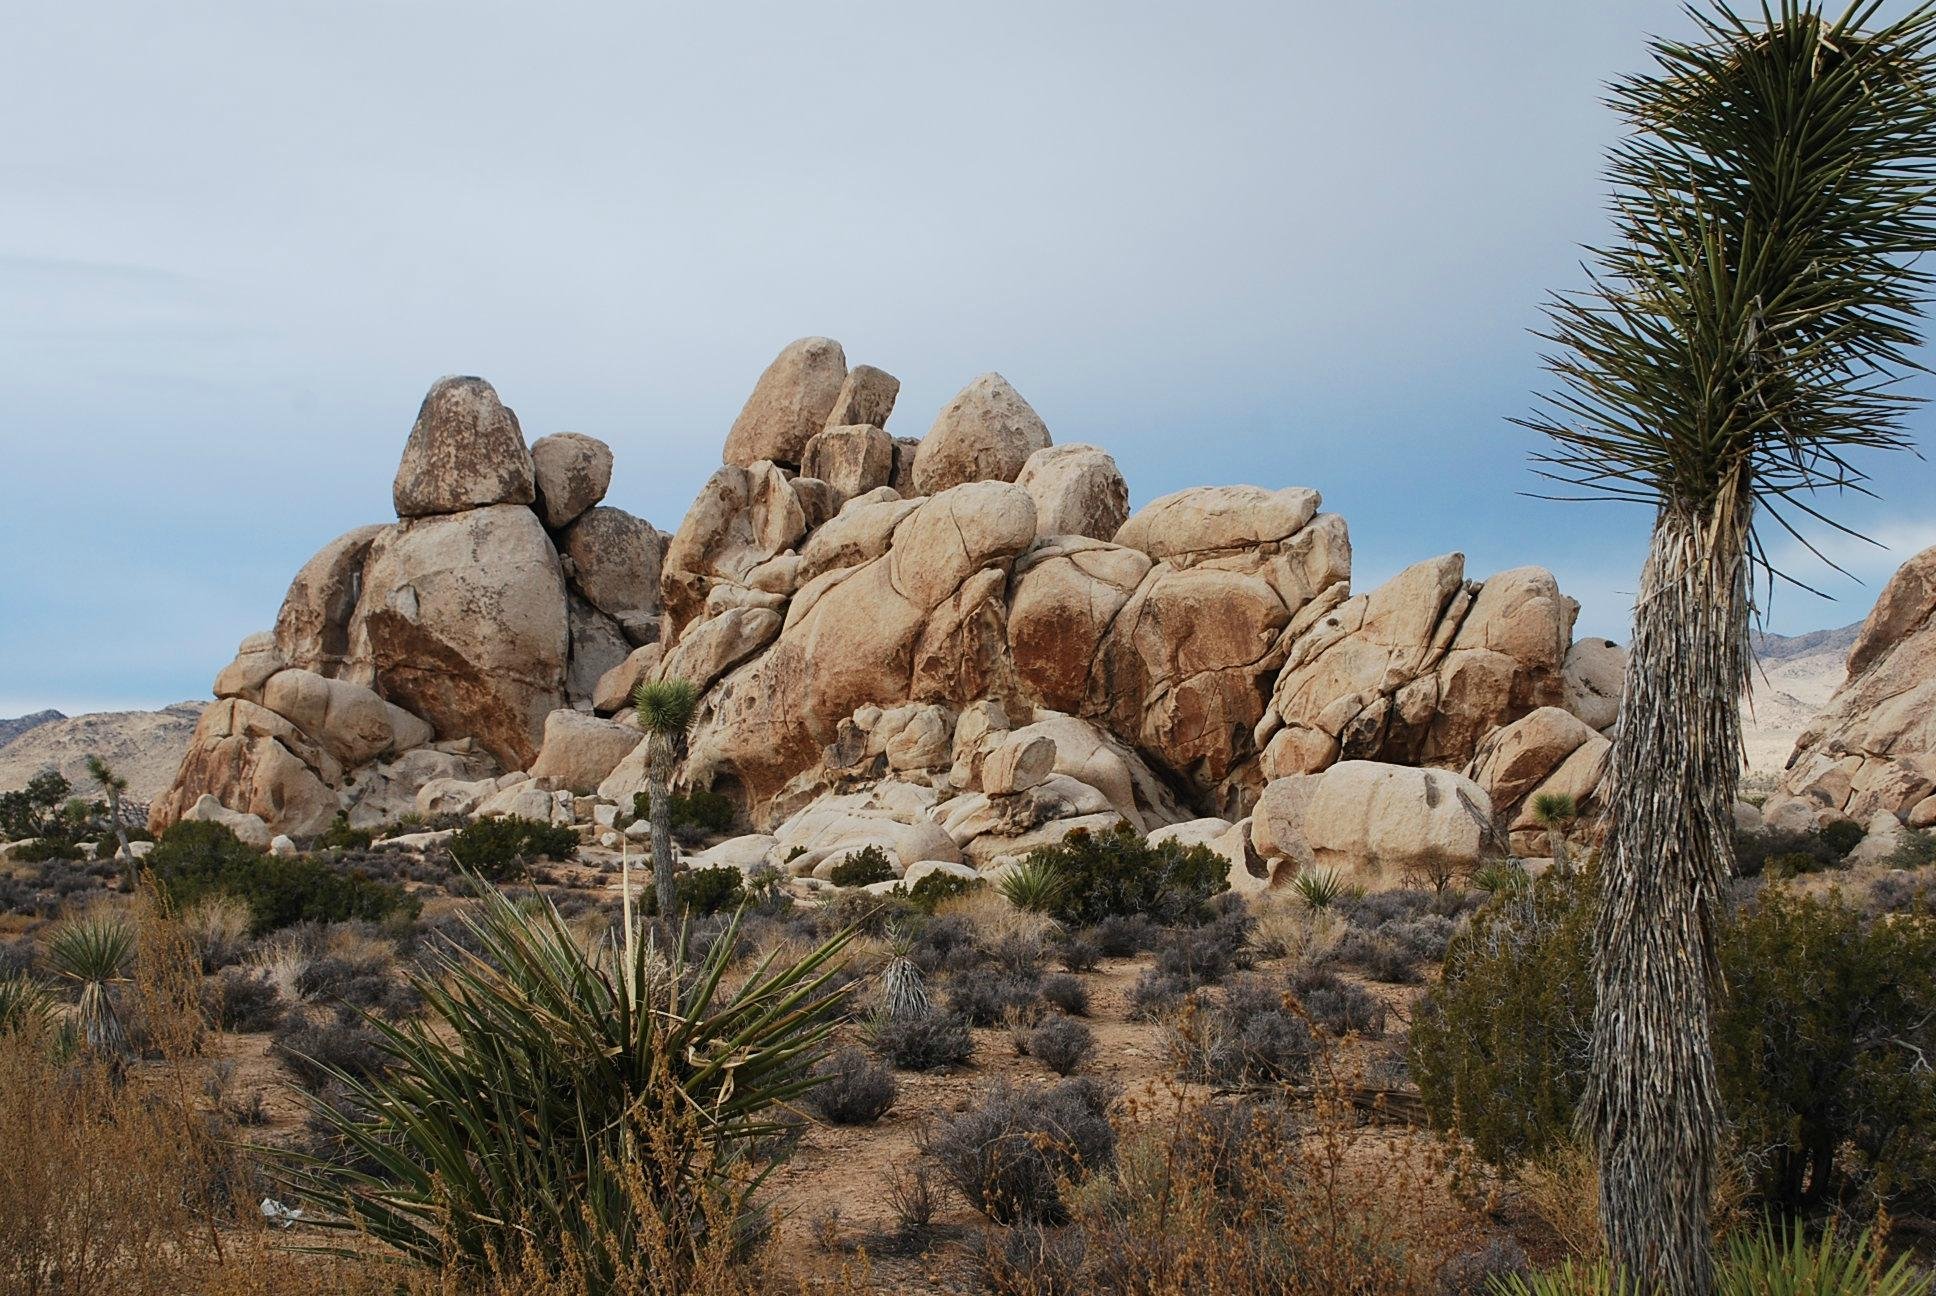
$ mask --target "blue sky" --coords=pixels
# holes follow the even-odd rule
[[[202,695],[243,634],[268,626],[289,577],[313,549],[352,525],[389,518],[389,481],[422,391],[444,372],[488,376],[533,437],[568,429],[606,438],[619,457],[610,501],[676,528],[755,376],[785,341],[819,332],[904,380],[891,430],[918,436],[956,388],[989,368],[1008,375],[1063,441],[1093,441],[1115,453],[1138,503],[1193,483],[1310,484],[1350,520],[1361,589],[1420,557],[1462,548],[1473,574],[1539,562],[1584,604],[1580,631],[1621,637],[1648,519],[1639,509],[1527,500],[1529,436],[1509,423],[1543,383],[1531,328],[1546,291],[1579,283],[1578,245],[1603,233],[1600,154],[1617,130],[1598,89],[1643,60],[1645,33],[1682,26],[1674,0],[1203,4],[513,4],[338,0],[332,3],[16,6],[0,54],[0,463],[0,712],[156,704]],[[1926,462],[1884,465],[1885,501],[1842,508],[1894,551],[1845,550],[1866,586],[1813,570],[1838,603],[1778,591],[1769,624],[1793,632],[1857,619],[1895,563],[1936,538],[1936,482]]]

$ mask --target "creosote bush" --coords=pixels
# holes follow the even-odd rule
[[[899,1091],[893,1074],[862,1049],[850,1047],[838,1051],[815,1066],[812,1073],[817,1085],[806,1095],[806,1105],[829,1123],[844,1125],[872,1124],[891,1109]]]
[[[303,922],[380,921],[394,916],[415,917],[419,903],[396,885],[375,881],[360,870],[309,857],[281,858],[260,853],[240,842],[226,826],[212,822],[181,821],[167,829],[143,865],[178,912],[210,896],[232,896],[250,907],[252,933],[258,934]]]
[[[1069,925],[1098,924],[1113,916],[1137,916],[1158,924],[1196,923],[1206,919],[1209,898],[1227,889],[1228,862],[1203,845],[1185,847],[1173,841],[1153,845],[1125,825],[1095,833],[1078,829],[1056,844],[1038,848],[1027,856],[1036,866],[1053,869],[1062,882],[1059,892],[1045,911]]]
[[[922,1148],[968,1205],[1000,1223],[1058,1223],[1067,1217],[1062,1188],[1113,1164],[1117,1136],[1107,1116],[1110,1094],[1098,1081],[1078,1077],[1043,1087],[1018,1087],[1001,1080],[968,1112],[940,1118],[922,1133]]]
[[[563,861],[575,854],[579,844],[577,831],[569,825],[553,825],[515,816],[479,820],[452,834],[445,847],[456,864],[492,882],[522,878],[531,863],[543,857]]]

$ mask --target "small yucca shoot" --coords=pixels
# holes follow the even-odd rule
[[[1300,899],[1311,912],[1324,912],[1347,893],[1348,887],[1341,872],[1335,869],[1315,868],[1309,871],[1300,873],[1292,881]]]
[[[882,1010],[888,1019],[899,1021],[924,1018],[932,1012],[931,1000],[925,984],[924,974],[911,957],[914,946],[912,938],[897,926],[890,926],[886,931],[889,957],[880,974],[882,1003]]]
[[[1001,895],[1017,907],[1029,911],[1043,913],[1051,912],[1066,890],[1068,881],[1061,869],[1053,860],[1030,855],[1022,860],[999,879],[997,888]]]
[[[79,1018],[83,1038],[91,1049],[117,1055],[126,1051],[127,1039],[109,992],[109,985],[128,980],[126,973],[134,953],[135,937],[131,927],[117,919],[85,919],[63,926],[50,938],[47,951],[48,962],[58,974],[80,984]]]
[[[0,979],[0,1036],[31,1027],[51,1026],[54,1018],[54,1003],[43,988],[29,977],[17,973]]]

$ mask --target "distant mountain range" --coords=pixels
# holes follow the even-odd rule
[[[1751,637],[1755,653],[1764,662],[1785,661],[1800,657],[1835,652],[1844,660],[1857,639],[1863,622],[1858,621],[1839,628],[1822,630],[1792,636],[1758,633]]]
[[[66,719],[65,714],[57,710],[48,709],[20,717],[8,719],[0,719],[0,747],[4,747],[15,739],[32,729],[50,722]]]
[[[1748,774],[1770,776],[1780,771],[1793,751],[1796,739],[1844,681],[1848,654],[1863,624],[1858,622],[1841,627],[1796,635],[1756,634],[1752,642],[1758,659],[1752,678],[1752,695],[1743,715]]]
[[[172,782],[191,734],[207,702],[181,702],[156,711],[101,712],[69,717],[54,709],[0,722],[0,791],[23,786],[44,768],[56,768],[81,792],[90,788],[85,759],[97,754],[129,781],[128,798],[143,802],[153,800]]]

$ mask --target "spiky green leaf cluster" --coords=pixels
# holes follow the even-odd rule
[[[690,730],[696,716],[699,699],[698,690],[688,680],[676,678],[665,680],[647,680],[638,686],[633,695],[634,710],[641,728],[645,734],[662,737],[676,737]]]
[[[1936,245],[1931,199],[1936,170],[1936,16],[1923,4],[1899,20],[1865,31],[1881,4],[1861,0],[1835,20],[1799,0],[1782,0],[1751,23],[1724,6],[1690,14],[1699,29],[1693,41],[1655,41],[1656,70],[1615,84],[1610,101],[1634,129],[1611,153],[1615,240],[1591,253],[1591,288],[1550,302],[1548,339],[1560,349],[1546,360],[1560,387],[1525,425],[1550,436],[1553,448],[1537,457],[1544,475],[1597,496],[1639,501],[1705,518],[1717,505],[1753,502],[1806,545],[1796,513],[1834,525],[1809,497],[1826,488],[1864,489],[1854,451],[1909,448],[1902,421],[1914,399],[1898,383],[1919,366],[1911,354],[1932,277],[1913,258]],[[1754,553],[1766,565],[1768,549],[1757,534]]]
[[[427,1006],[426,1020],[397,1025],[371,1019],[391,1065],[372,1080],[333,1072],[347,1102],[312,1102],[314,1114],[352,1153],[336,1161],[290,1153],[281,1163],[286,1183],[338,1228],[359,1229],[407,1257],[429,1264],[486,1267],[506,1259],[551,1270],[568,1261],[596,1288],[600,1270],[653,1245],[696,1250],[716,1242],[720,1220],[737,1217],[766,1172],[748,1150],[783,1130],[775,1106],[805,1092],[842,1002],[825,991],[831,966],[849,938],[838,935],[795,962],[776,966],[771,954],[727,989],[721,984],[737,942],[738,918],[701,955],[689,960],[683,942],[664,956],[652,949],[643,924],[589,951],[548,903],[525,909],[482,882],[482,905],[465,919],[473,952],[453,945],[415,983]]]

